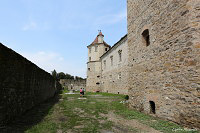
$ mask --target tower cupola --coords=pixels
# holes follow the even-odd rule
[[[104,36],[101,31],[102,30],[99,30],[99,34],[97,35],[98,41],[98,43],[103,43],[104,41]]]

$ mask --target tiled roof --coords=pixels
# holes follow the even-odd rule
[[[93,44],[97,44],[98,42],[98,35],[92,43]]]
[[[91,45],[98,44],[98,36],[103,36],[104,38],[104,36],[101,31],[100,31],[96,38],[95,39],[89,46]],[[108,47],[112,47],[109,45],[108,45],[104,40],[103,43],[103,44]]]
[[[100,31],[98,35],[98,36],[102,35],[100,36],[104,36],[101,31]]]

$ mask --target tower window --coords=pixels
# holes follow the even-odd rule
[[[99,81],[98,83],[97,81],[96,85],[100,85]]]
[[[91,61],[91,57],[89,57],[89,61]]]
[[[107,48],[105,48],[105,51],[107,51]]]
[[[91,48],[89,48],[89,53],[91,53]]]
[[[95,52],[99,51],[98,50],[98,46],[95,46]]]
[[[150,39],[149,30],[147,29],[143,31],[142,35],[146,45],[147,46],[151,45],[150,44]]]
[[[88,68],[88,71],[90,71],[90,68]]]

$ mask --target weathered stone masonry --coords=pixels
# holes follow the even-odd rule
[[[63,87],[66,87],[70,90],[80,90],[80,88],[84,88],[85,90],[86,86],[86,79],[75,79],[77,80],[71,79],[62,79],[61,78],[60,83]]]
[[[6,47],[0,43],[0,124],[4,124],[10,120],[14,119],[13,118],[22,114],[29,109],[38,104],[55,95],[56,91],[61,87],[59,83],[55,83],[55,81],[51,75],[38,67],[23,57],[12,50]]]
[[[155,113],[156,116],[176,122],[187,126],[200,128],[200,1],[198,0],[128,0],[128,41],[129,61],[129,65],[131,68],[129,74],[129,84],[130,88],[129,92],[130,98],[130,106],[147,113]],[[147,43],[149,39],[150,44],[148,47]]]

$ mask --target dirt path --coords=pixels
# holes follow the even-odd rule
[[[136,120],[129,120],[125,119],[122,117],[113,113],[114,112],[110,112],[106,115],[104,114],[100,114],[105,117],[106,116],[110,122],[111,121],[115,123],[115,125],[113,127],[113,131],[116,133],[121,133],[123,131],[130,132],[129,129],[133,128],[137,130],[136,132],[145,133],[160,133],[160,132],[148,126],[141,123]],[[104,130],[102,133],[106,133]]]

